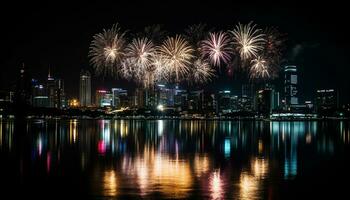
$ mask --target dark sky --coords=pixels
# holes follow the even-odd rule
[[[65,80],[66,90],[69,96],[77,96],[78,90],[79,73],[82,68],[91,69],[87,56],[91,40],[93,35],[117,22],[124,28],[132,32],[137,32],[142,30],[144,26],[155,24],[162,24],[171,33],[181,33],[189,25],[197,23],[205,23],[209,26],[218,29],[230,29],[239,22],[246,23],[253,21],[262,27],[269,26],[274,26],[287,35],[287,39],[285,57],[290,64],[298,65],[300,85],[300,94],[305,97],[305,100],[313,97],[316,88],[333,87],[339,89],[342,102],[350,102],[350,78],[348,77],[350,70],[347,60],[348,51],[347,6],[337,3],[333,5],[319,3],[310,3],[289,1],[289,4],[255,4],[239,4],[234,1],[211,1],[211,3],[203,3],[187,1],[172,1],[161,3],[140,3],[128,1],[128,4],[119,2],[114,4],[104,2],[93,4],[84,3],[76,4],[22,4],[2,5],[0,17],[1,27],[1,60],[0,89],[9,88],[14,83],[19,66],[23,61],[33,75],[40,80],[44,80],[47,74],[49,64],[55,77],[60,77]],[[95,76],[93,84],[94,88],[123,86],[127,87],[124,83],[114,80],[103,80]],[[218,80],[216,84],[220,88],[228,87]],[[238,83],[231,82],[233,86]]]

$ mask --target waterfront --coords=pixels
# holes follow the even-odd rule
[[[77,196],[89,199],[156,199],[298,199],[308,197],[339,197],[346,193],[347,185],[342,182],[348,180],[350,174],[349,170],[350,125],[349,121],[296,121],[292,122],[189,120],[31,120],[26,121],[0,120],[0,177],[2,194],[15,196],[22,195],[47,198]]]

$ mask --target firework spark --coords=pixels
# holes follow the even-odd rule
[[[160,47],[159,50],[162,59],[165,63],[165,65],[167,69],[171,76],[175,75],[175,79],[177,83],[178,82],[188,74],[189,70],[189,65],[191,64],[191,60],[193,56],[192,54],[193,50],[186,40],[182,37],[178,35],[174,37],[168,37]]]
[[[264,59],[262,57],[258,56],[258,57],[252,60],[251,63],[252,65],[250,69],[250,78],[253,79],[257,79],[262,78],[260,79],[265,79],[270,77],[268,62]]]
[[[156,51],[156,49],[152,42],[147,38],[135,38],[137,39],[133,39],[131,43],[127,46],[126,51],[126,56],[129,58],[133,58],[134,63],[132,64],[136,67],[140,68],[141,72],[143,70],[147,70],[147,67],[151,65],[152,61],[152,57],[153,57]]]
[[[210,67],[209,63],[200,59],[198,59],[194,61],[192,75],[190,76],[192,80],[189,80],[190,82],[193,81],[196,83],[198,83],[202,84],[207,82],[211,80],[215,75],[215,70]]]
[[[103,32],[95,35],[92,42],[91,42],[89,54],[90,60],[95,70],[96,74],[105,76],[112,75],[112,76],[117,74],[117,69],[120,65],[123,58],[125,54],[124,52],[125,42],[124,35],[125,37],[125,32],[121,32],[121,31],[117,23],[111,29],[103,30]]]
[[[233,42],[237,49],[239,53],[242,60],[246,60],[258,56],[258,52],[263,49],[263,46],[265,42],[264,35],[261,31],[260,29],[257,29],[255,24],[253,25],[251,21],[250,23],[246,25],[238,24],[233,31],[229,31],[233,34]]]
[[[215,66],[220,66],[221,62],[228,63],[231,57],[232,48],[231,45],[231,41],[229,37],[229,35],[224,32],[220,32],[218,33],[210,33],[208,39],[203,41],[202,44],[202,56],[209,59],[211,63]]]

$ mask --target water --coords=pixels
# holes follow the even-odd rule
[[[349,160],[350,125],[349,121],[329,122],[265,122],[243,121],[152,120],[148,121],[140,120],[34,120],[19,122],[1,119],[0,124],[0,199],[13,198],[23,196],[49,199],[59,197],[81,197],[85,199],[298,199],[310,197],[338,198],[347,193],[350,170]]]

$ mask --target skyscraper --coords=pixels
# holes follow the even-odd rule
[[[127,94],[127,90],[126,90],[119,88],[112,88],[112,106],[117,108],[129,106],[125,103],[125,99],[126,100],[128,96]]]
[[[55,107],[55,103],[56,89],[56,84],[54,79],[51,75],[50,68],[49,69],[48,76],[46,85],[47,89],[48,103],[48,107],[52,108]]]
[[[285,66],[284,69],[285,77],[284,81],[285,97],[285,105],[287,109],[289,109],[294,106],[298,105],[297,88],[297,81],[298,83],[297,74],[297,67],[295,66]]]
[[[80,73],[80,78],[79,93],[79,97],[80,105],[84,107],[92,105],[91,104],[91,76],[90,72],[86,70],[82,70]]]

